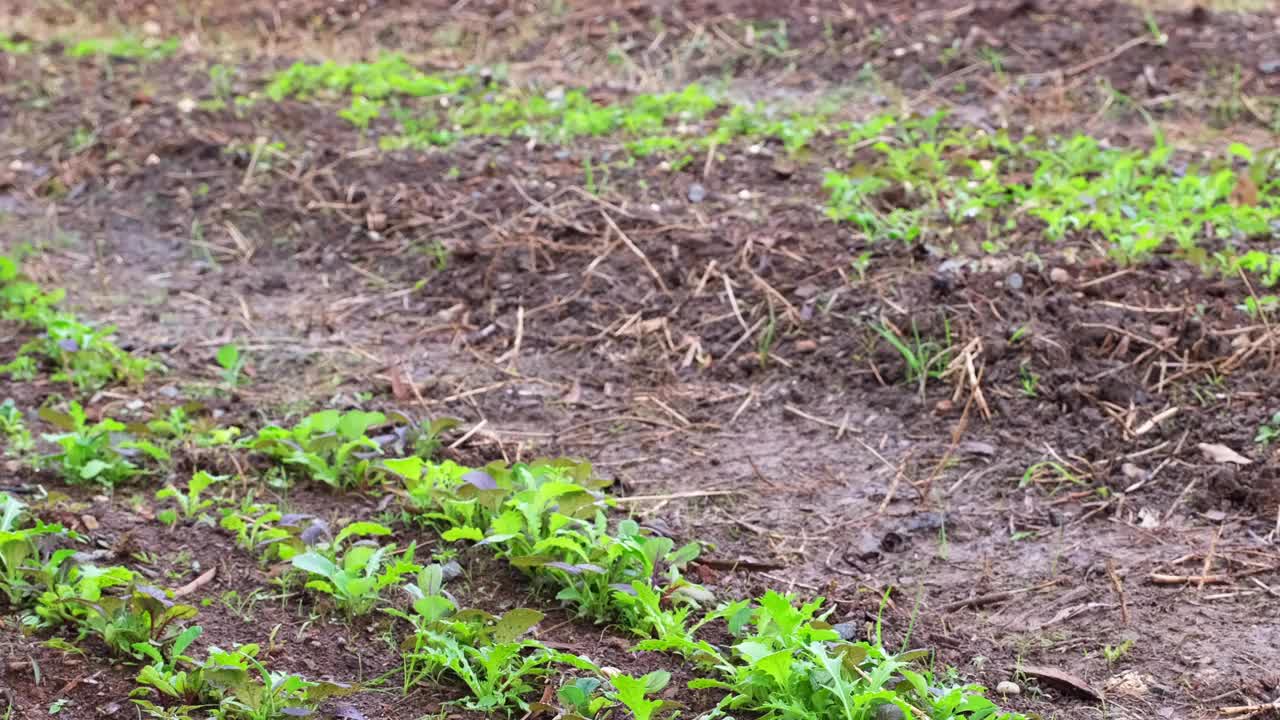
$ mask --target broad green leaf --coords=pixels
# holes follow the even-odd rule
[[[495,643],[506,643],[514,641],[534,626],[544,618],[543,612],[525,608],[516,608],[503,614],[490,632]]]
[[[291,558],[291,564],[298,569],[327,578],[332,578],[338,574],[338,568],[328,559],[312,551]]]
[[[461,540],[467,540],[477,542],[484,540],[484,533],[478,528],[462,526],[451,528],[442,533],[441,538],[447,542],[453,542]]]

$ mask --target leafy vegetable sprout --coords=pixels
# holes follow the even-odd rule
[[[215,359],[221,369],[223,383],[230,388],[239,386],[242,382],[242,373],[247,360],[242,354],[238,345],[228,343],[220,346],[216,353]]]
[[[387,526],[370,522],[357,522],[346,526],[329,542],[320,542],[305,553],[291,557],[292,566],[309,574],[305,587],[331,596],[336,605],[350,617],[364,615],[372,611],[379,602],[383,591],[398,584],[404,577],[418,572],[422,567],[413,563],[416,547],[412,544],[399,554],[393,546],[381,546],[363,541],[344,546],[344,542],[353,538],[386,536],[393,532]]]
[[[225,476],[216,476],[203,471],[197,471],[192,477],[185,492],[180,491],[173,484],[168,484],[161,490],[156,493],[156,500],[172,500],[176,508],[162,510],[156,514],[157,519],[170,526],[176,525],[180,520],[185,521],[199,520],[210,522],[210,517],[203,512],[215,505],[214,499],[202,498],[203,492],[216,484],[225,480]]]
[[[1264,447],[1269,445],[1276,440],[1280,438],[1280,412],[1277,412],[1271,416],[1269,421],[1260,424],[1254,439],[1255,443]]]
[[[381,446],[365,434],[368,430],[385,422],[385,415],[377,412],[324,410],[308,416],[289,430],[275,425],[262,428],[257,435],[242,442],[244,446],[267,455],[288,466],[305,470],[310,477],[336,489],[363,485],[368,480],[371,469],[371,458],[381,454]]]
[[[30,432],[26,425],[22,411],[17,406],[10,397],[0,404],[0,432],[4,435],[6,442],[5,455],[25,455],[34,449],[34,441]]]
[[[73,484],[94,483],[110,488],[144,471],[129,459],[140,452],[158,462],[168,462],[170,457],[168,452],[148,441],[131,439],[124,424],[111,418],[105,418],[93,424],[89,423],[85,412],[79,403],[71,401],[65,414],[46,409],[41,411],[41,418],[67,431],[61,434],[47,435],[45,439],[58,445],[62,451],[42,458],[42,463],[56,467],[66,481]]]

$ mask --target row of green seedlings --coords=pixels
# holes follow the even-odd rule
[[[114,383],[141,384],[148,372],[159,368],[153,361],[132,356],[113,341],[114,326],[94,327],[79,321],[73,314],[57,309],[66,294],[63,290],[45,291],[21,274],[19,264],[12,258],[0,255],[0,319],[20,323],[40,335],[22,345],[16,357],[0,366],[0,373],[7,373],[12,380],[31,381],[42,371],[49,371],[52,382],[66,382],[71,392],[90,392]]]
[[[380,610],[406,624],[408,632],[400,646],[402,654],[402,691],[407,694],[424,684],[438,685],[446,679],[465,688],[466,695],[455,703],[468,710],[508,713],[529,708],[526,698],[553,674],[569,670],[586,673],[560,689],[566,707],[594,707],[591,717],[598,717],[605,706],[626,706],[635,717],[646,718],[659,703],[645,697],[661,690],[669,680],[668,673],[659,672],[640,677],[609,673],[587,658],[553,649],[526,636],[544,617],[540,611],[520,607],[496,616],[478,609],[461,609],[444,589],[444,568],[438,564],[419,565],[416,561],[417,547],[378,543],[394,533],[387,524],[365,521],[351,522],[332,534],[326,523],[313,517],[282,512],[279,507],[247,497],[222,509],[218,525],[233,536],[237,545],[266,563],[282,564],[292,571],[281,573],[275,581],[286,587],[301,586],[329,602],[349,620]],[[181,504],[197,513],[211,501],[199,499],[211,478],[196,475]],[[392,599],[392,590],[403,590],[403,603]]]
[[[63,53],[71,58],[109,58],[118,60],[157,61],[173,56],[181,46],[178,38],[137,37],[131,34],[113,37],[101,37],[62,41]],[[18,39],[10,35],[0,35],[0,54],[21,55],[29,54],[36,50],[37,43],[27,38]]]
[[[467,75],[443,76],[422,72],[394,54],[366,64],[296,64],[275,76],[265,90],[271,100],[324,94],[351,97],[351,105],[339,114],[362,129],[386,111],[398,122],[398,133],[382,137],[383,148],[450,144],[467,135],[526,136],[560,144],[582,137],[620,136],[632,158],[656,154],[677,159],[670,164],[678,170],[707,148],[725,147],[734,141],[777,142],[790,154],[803,150],[817,137],[831,138],[848,152],[851,170],[827,172],[828,216],[852,224],[871,241],[949,241],[970,227],[981,229],[988,252],[1003,250],[998,239],[1033,219],[1049,239],[1103,237],[1111,254],[1123,261],[1142,261],[1172,244],[1175,251],[1201,266],[1232,274],[1242,270],[1257,274],[1268,288],[1280,279],[1280,254],[1248,246],[1250,241],[1280,235],[1280,174],[1276,174],[1277,151],[1258,152],[1234,142],[1223,157],[1200,162],[1177,155],[1158,132],[1152,149],[1112,148],[1091,136],[1041,138],[947,126],[944,111],[926,117],[876,116],[861,122],[833,121],[834,107],[780,115],[772,108],[721,102],[696,84],[674,93],[638,95],[617,104],[596,102],[582,89],[539,93],[483,83]],[[1242,303],[1277,305],[1276,297],[1248,298]]]
[[[338,114],[361,130],[386,114],[396,122],[396,132],[383,135],[379,144],[385,149],[448,146],[467,136],[522,136],[553,143],[567,143],[577,138],[622,135],[629,155],[642,158],[654,154],[676,157],[675,167],[691,164],[695,149],[725,145],[738,138],[776,138],[791,152],[802,150],[827,119],[825,113],[779,114],[764,106],[751,107],[720,102],[695,83],[678,92],[638,95],[623,104],[598,103],[581,89],[536,93],[464,74],[446,76],[422,72],[394,53],[370,63],[297,63],[274,76],[265,88],[265,96],[277,102],[290,97],[350,97],[350,105]]]
[[[91,637],[102,643],[117,658],[143,665],[136,678],[141,688],[135,701],[145,715],[160,718],[183,717],[141,695],[156,694],[177,700],[199,703],[209,717],[225,720],[277,720],[313,709],[325,699],[354,692],[353,687],[327,682],[314,682],[297,675],[270,670],[261,658],[257,644],[238,645],[228,650],[208,646],[203,661],[187,654],[203,630],[190,622],[198,616],[196,607],[178,602],[173,593],[146,584],[141,577],[123,565],[101,567],[85,562],[74,547],[86,538],[58,524],[47,524],[30,514],[26,505],[6,494],[0,494],[0,594],[6,607],[21,614],[23,627],[28,631],[69,630],[79,642]]]
[[[986,252],[1006,250],[996,239],[1017,231],[1042,233],[1050,240],[1102,238],[1111,255],[1124,262],[1140,261],[1170,249],[1197,265],[1235,276],[1241,270],[1256,274],[1268,288],[1280,280],[1280,254],[1252,247],[1255,240],[1280,237],[1280,150],[1257,153],[1241,143],[1232,143],[1223,156],[1199,160],[1176,152],[1159,132],[1151,149],[1113,148],[1090,136],[1038,138],[947,126],[945,112],[922,118],[874,117],[839,141],[849,150],[849,172],[827,172],[828,216],[853,225],[871,241],[949,241],[966,234],[981,236]],[[1243,308],[1250,311],[1277,305],[1276,297],[1248,298]]]
[[[440,528],[445,540],[469,540],[486,547],[529,575],[537,587],[554,589],[556,598],[582,616],[619,626],[641,638],[635,649],[677,653],[709,675],[691,681],[691,689],[715,688],[726,692],[716,712],[748,711],[768,717],[802,717],[853,720],[896,708],[904,717],[955,718],[1008,718],[973,685],[939,687],[930,671],[913,669],[913,662],[930,655],[923,651],[892,653],[884,648],[878,633],[873,642],[852,642],[828,624],[821,597],[798,606],[792,597],[770,592],[753,602],[744,600],[721,604],[694,623],[691,618],[701,605],[715,602],[712,593],[682,576],[681,570],[699,555],[697,543],[677,548],[669,538],[643,531],[633,520],[622,520],[612,533],[604,510],[609,504],[586,464],[558,461],[474,470],[448,462],[436,463],[410,458],[382,463],[404,479],[409,511]],[[735,641],[731,648],[720,648],[697,636],[700,628],[721,619]]]
[[[707,589],[684,578],[681,571],[699,556],[697,543],[677,548],[671,539],[642,530],[633,520],[621,520],[612,531],[605,512],[611,505],[587,464],[561,460],[474,469],[413,455],[374,463],[356,462],[365,488],[391,490],[403,498],[405,519],[435,526],[446,541],[470,541],[490,549],[530,576],[536,588],[585,618],[618,625],[641,638],[637,649],[678,653],[710,674],[692,685],[728,691],[719,709],[767,712],[782,698],[791,712],[802,709],[821,718],[854,718],[886,703],[907,714],[928,706],[931,717],[998,717],[998,710],[974,686],[935,687],[930,673],[912,669],[921,652],[889,653],[879,641],[851,643],[827,624],[820,600],[797,607],[793,598],[770,593],[756,602],[725,603],[692,623],[693,612],[716,599]],[[351,618],[382,608],[410,625],[412,633],[403,646],[403,691],[447,675],[468,688],[464,707],[489,711],[528,709],[527,692],[556,665],[589,671],[595,664],[518,638],[542,617],[524,608],[497,618],[472,610],[460,611],[441,589],[440,567],[417,565],[415,545],[402,549],[375,541],[394,533],[387,524],[355,521],[333,535],[324,523],[249,500],[224,510],[219,525],[265,562],[283,563],[305,574],[304,585]],[[377,415],[325,411],[303,419],[291,429],[270,426],[259,432],[257,450],[271,453],[287,435],[290,452],[272,455],[298,474],[329,484],[336,457],[361,442],[354,429],[371,429]],[[645,700],[667,677],[601,679],[597,673],[563,689],[573,696],[594,680],[599,682],[574,711],[621,702],[642,718],[660,709],[662,700]],[[199,511],[210,477],[197,475],[186,493],[166,489],[188,518]],[[720,648],[697,636],[702,627],[719,619],[737,640],[732,648]],[[411,598],[409,608],[387,608],[389,591],[402,586]],[[645,690],[631,699],[649,704],[643,715],[624,696],[627,685]]]
[[[738,690],[727,696],[723,707],[753,707],[766,699],[748,687],[755,682],[737,661],[751,662],[757,647],[744,640],[729,653],[694,637],[705,623],[727,615],[712,613],[691,627],[687,621],[696,604],[711,600],[705,589],[680,577],[680,568],[697,557],[696,544],[676,550],[670,540],[642,532],[633,522],[624,521],[610,534],[601,496],[587,466],[562,462],[471,471],[450,463],[433,464],[416,455],[373,464],[370,457],[355,457],[358,449],[372,450],[379,444],[364,433],[385,419],[377,414],[327,411],[309,416],[290,429],[269,426],[244,443],[300,473],[327,483],[377,485],[393,475],[402,478],[408,513],[440,526],[450,540],[470,539],[493,548],[581,614],[603,622],[617,622],[646,638],[640,648],[676,651],[728,678],[705,678],[700,687],[731,685]],[[248,503],[225,512],[220,524],[245,546],[306,573],[308,589],[331,598],[338,608],[352,616],[368,613],[384,602],[384,593],[417,572],[417,582],[409,584],[417,615],[402,613],[414,628],[414,649],[405,653],[405,688],[447,670],[473,690],[469,706],[489,708],[523,704],[524,685],[503,682],[501,678],[537,676],[555,662],[584,668],[590,661],[559,657],[533,662],[523,653],[502,649],[503,663],[483,665],[490,652],[475,647],[477,666],[455,660],[446,667],[438,653],[438,600],[416,601],[437,595],[434,571],[414,564],[414,550],[372,545],[370,539],[392,534],[386,525],[356,522],[330,538],[326,528],[309,525],[306,530],[271,506]],[[851,709],[874,704],[903,689],[886,690],[871,669],[909,663],[913,656],[890,657],[878,644],[864,647],[867,669],[855,663],[849,679],[859,691]],[[166,486],[159,498],[172,500],[176,508],[160,513],[169,522],[198,516],[209,504],[200,496],[218,479],[198,472],[185,491]],[[937,707],[989,708],[991,714],[996,710],[970,687],[958,687],[943,693],[896,698],[895,706],[934,699]],[[741,619],[779,610],[768,596],[755,607],[743,602],[721,608]],[[822,633],[796,662],[825,662],[812,652],[819,642],[837,642]],[[822,704],[822,693],[843,686],[839,677],[832,686],[793,701]],[[652,584],[660,566],[665,566],[667,581],[660,589]],[[415,446],[428,448],[439,439],[417,436]],[[652,678],[635,680],[651,692],[661,678]],[[467,614],[463,616],[501,625],[502,619]],[[599,697],[620,697],[621,687],[611,682],[612,689]],[[84,479],[83,465],[67,479]],[[465,637],[488,637],[488,633],[461,633]],[[904,680],[907,674],[891,674],[889,679]],[[831,631],[818,619],[817,630]],[[729,622],[731,633],[744,627]]]

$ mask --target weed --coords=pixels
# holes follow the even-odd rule
[[[927,380],[941,378],[951,359],[952,346],[949,323],[944,316],[945,337],[942,343],[922,339],[916,325],[913,320],[911,338],[905,338],[892,326],[885,322],[871,327],[896,350],[904,361],[906,381],[910,384],[918,384],[921,397],[923,398]]]
[[[1274,441],[1280,438],[1280,411],[1271,416],[1270,421],[1260,424],[1254,439],[1255,443],[1265,447],[1269,445]]]
[[[1108,644],[1103,646],[1102,653],[1108,664],[1113,665],[1128,654],[1134,646],[1134,641],[1131,639],[1126,639],[1114,647]]]
[[[1071,469],[1058,462],[1052,461],[1042,461],[1033,464],[1027,468],[1019,484],[1018,488],[1024,488],[1034,483],[1049,482],[1060,484],[1064,482],[1077,485],[1083,485],[1085,481]]]

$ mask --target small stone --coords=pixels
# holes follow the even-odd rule
[[[455,560],[450,560],[442,566],[441,571],[443,582],[450,582],[462,576],[464,573],[462,566]]]
[[[946,415],[954,410],[954,403],[948,399],[942,399],[937,402],[934,407],[935,413],[941,415]]]
[[[748,189],[742,189],[737,194],[738,198],[745,201],[750,200],[753,196],[751,191]]]
[[[1006,280],[1006,284],[1009,289],[1016,291],[1023,289],[1024,281],[1022,275],[1015,272],[1009,275]]]
[[[1021,691],[1019,685],[1011,681],[1006,680],[999,683],[996,688],[997,693],[1003,696],[1015,695],[1019,695]]]
[[[80,520],[85,529],[89,531],[94,531],[99,529],[100,525],[97,519],[91,515],[86,514],[81,516]]]
[[[1050,270],[1049,276],[1052,283],[1059,285],[1065,285],[1070,283],[1072,279],[1071,274],[1065,269],[1060,267],[1056,267]]]
[[[1273,58],[1258,62],[1258,68],[1259,72],[1270,75],[1273,74],[1280,73],[1280,58]]]
[[[178,101],[177,107],[181,113],[188,114],[196,110],[197,104],[193,98],[185,97]]]
[[[812,353],[818,349],[818,344],[815,340],[809,339],[801,339],[796,342],[794,347],[796,352],[803,353]]]
[[[858,631],[857,623],[853,622],[844,622],[833,625],[832,628],[839,636],[841,640],[848,641],[852,641],[857,637]]]
[[[693,183],[688,187],[687,196],[689,201],[695,203],[701,203],[706,197],[706,189],[699,183]]]
[[[904,720],[905,715],[902,709],[893,703],[885,703],[877,706],[874,716],[875,720]]]

